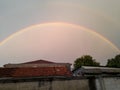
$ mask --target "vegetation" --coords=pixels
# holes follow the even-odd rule
[[[74,69],[80,68],[82,66],[100,66],[100,63],[96,62],[95,59],[91,58],[93,57],[89,55],[83,55],[82,57],[78,58],[74,61]]]
[[[120,54],[118,55],[117,55],[113,58],[112,59],[108,59],[107,64],[106,66],[109,67],[119,67],[120,69]]]
[[[78,58],[74,61],[74,69],[80,68],[82,66],[100,66],[100,63],[99,62],[95,62],[97,61],[91,57],[93,56],[88,55],[84,55]],[[120,68],[120,54],[118,55],[117,55],[113,58],[107,60],[107,62],[106,66],[109,67],[115,67]]]

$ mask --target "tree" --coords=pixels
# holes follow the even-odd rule
[[[74,69],[80,68],[82,66],[100,66],[100,63],[96,62],[95,59],[91,58],[93,57],[89,55],[83,55],[82,57],[78,58],[74,61]]]
[[[120,53],[118,56],[117,54],[114,58],[108,59],[107,64],[106,66],[109,67],[119,67],[120,69]]]

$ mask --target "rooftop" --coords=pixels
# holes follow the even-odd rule
[[[101,67],[87,66],[82,66],[82,67],[75,70],[73,70],[73,73],[77,75],[78,74],[80,73],[88,75],[87,74],[93,75],[94,74],[113,74],[111,75],[116,74],[120,74],[120,68],[116,68],[106,67]]]
[[[12,63],[6,64],[3,66],[6,68],[16,68],[20,67],[18,68],[23,67],[49,67],[47,66],[51,67],[55,67],[58,66],[56,67],[61,66],[65,66],[69,68],[70,68],[71,64],[69,63],[58,63],[45,60],[37,60],[28,62],[23,63],[13,64]]]
[[[20,64],[52,64],[56,62],[53,62],[45,60],[34,60],[36,61],[32,61],[23,63]]]

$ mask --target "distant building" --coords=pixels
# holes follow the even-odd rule
[[[71,64],[67,63],[57,63],[44,60],[37,60],[35,61],[28,62],[17,64],[5,64],[3,68],[0,68],[0,77],[33,77],[48,76],[61,76],[68,77],[72,76],[72,74],[70,70],[70,68]]]
[[[102,75],[119,75],[120,73],[120,68],[116,68],[104,67],[100,67],[86,66],[82,66],[82,67],[75,70],[73,70],[73,76],[89,76]]]
[[[70,69],[71,65],[70,63],[57,63],[44,60],[37,60],[29,62],[28,62],[16,64],[5,64],[4,67],[7,68],[14,68],[27,67],[57,67],[55,66],[60,67],[68,67],[66,68]]]
[[[114,90],[120,90],[120,68],[115,68],[101,67],[83,66],[80,68],[73,71],[73,76],[70,70],[70,68],[71,64],[67,63],[59,63],[51,62],[43,60],[36,60],[38,61],[33,61],[24,63],[16,64],[7,64],[3,66],[5,67],[0,68],[0,90]]]

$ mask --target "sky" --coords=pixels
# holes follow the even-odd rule
[[[120,28],[120,5],[119,7],[120,1],[118,0],[0,0],[0,43],[4,42],[6,39],[12,35],[13,37],[5,42],[4,44],[0,44],[0,61],[1,65],[8,63],[15,63],[38,59],[44,59],[61,62],[70,62],[72,63],[75,58],[80,56],[84,54],[89,54],[93,56],[97,60],[104,64],[106,59],[114,57],[117,54],[119,54],[120,44],[119,38]],[[33,25],[34,26],[32,29],[27,27],[29,27]],[[30,29],[28,30],[22,30],[26,28]],[[23,32],[19,34],[17,32],[23,31]],[[114,49],[113,46],[117,48],[118,50]],[[40,24],[44,24],[43,28]],[[83,28],[80,27],[85,27],[85,31]],[[56,25],[55,23],[59,24],[61,25]],[[106,40],[108,41],[110,42],[106,42]],[[112,47],[111,42],[113,45]],[[48,23],[50,24],[45,24]]]

